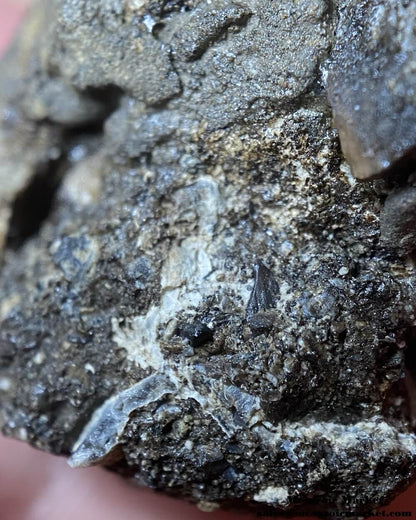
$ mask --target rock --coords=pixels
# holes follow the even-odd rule
[[[353,509],[361,512],[386,502],[410,482],[416,472],[416,442],[403,380],[413,336],[416,276],[413,267],[381,239],[380,210],[383,198],[393,190],[386,182],[357,183],[340,153],[320,72],[327,69],[335,15],[344,8],[320,0],[299,2],[167,1],[53,0],[35,7],[19,39],[2,64],[0,151],[8,159],[1,164],[3,262],[0,280],[0,423],[5,434],[68,458],[73,467],[101,464],[154,489],[183,496],[209,511],[218,506],[254,508],[258,510]],[[394,234],[405,220],[381,217]]]
[[[262,262],[258,262],[254,267],[255,276],[255,280],[254,284],[247,307],[247,315],[250,317],[260,311],[265,311],[274,308],[279,294],[279,287],[277,283],[274,279],[273,274]]]
[[[340,2],[340,14],[335,37],[335,44],[328,69],[328,91],[334,114],[334,121],[339,131],[343,151],[356,177],[364,180],[387,174],[402,174],[403,170],[411,172],[416,168],[416,38],[414,31],[414,22],[416,18],[416,4],[405,0],[391,2],[347,0]]]
[[[198,321],[194,323],[186,323],[178,326],[176,330],[176,335],[185,339],[189,341],[192,347],[199,347],[211,342],[213,339],[213,331],[208,326],[201,322]]]
[[[399,250],[400,252],[409,254],[416,249],[416,187],[409,187],[394,191],[387,197],[380,216],[380,229],[382,242],[391,248]]]

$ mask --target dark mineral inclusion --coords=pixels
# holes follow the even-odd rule
[[[414,372],[416,189],[412,159],[416,136],[416,4],[403,1],[258,0],[46,0],[35,7],[0,69],[0,240],[2,251],[0,318],[0,423],[4,433],[44,450],[68,456],[72,467],[101,464],[152,488],[189,498],[206,510],[219,506],[321,510],[331,508],[363,511],[387,501],[412,480],[416,472],[416,444],[404,374]],[[382,177],[364,184],[355,179],[341,153],[328,99],[332,105],[343,148],[357,178]]]

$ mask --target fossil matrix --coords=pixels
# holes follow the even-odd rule
[[[414,371],[415,269],[411,260],[416,239],[414,157],[416,138],[414,4],[404,1],[257,0],[47,0],[34,6],[15,44],[0,66],[0,242],[3,251],[0,284],[0,423],[4,433],[50,452],[68,456],[73,467],[101,464],[154,489],[185,496],[207,510],[217,507],[368,509],[385,502],[410,482],[416,470],[416,437],[412,429],[404,373]]]

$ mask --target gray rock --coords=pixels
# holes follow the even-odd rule
[[[340,3],[339,10],[340,14],[336,32],[335,43],[328,69],[328,93],[333,108],[335,124],[339,130],[343,152],[350,163],[355,176],[361,180],[393,172],[398,175],[404,170],[416,169],[416,36],[414,30],[416,15],[416,3],[405,0],[399,0],[391,2],[346,0]]]
[[[67,456],[72,467],[101,464],[151,488],[186,497],[206,509],[215,507],[343,509],[363,511],[386,502],[415,476],[416,438],[412,426],[404,380],[407,347],[415,318],[415,269],[383,242],[380,233],[380,208],[391,187],[382,181],[363,184],[353,178],[340,152],[319,70],[325,70],[337,10],[324,1],[302,2],[165,1],[53,0],[34,8],[19,40],[1,65],[1,158],[0,238],[4,244],[0,291],[0,423],[5,434],[26,441],[40,449]]]
[[[380,228],[382,241],[390,248],[397,249],[403,253],[410,253],[416,249],[416,187],[409,187],[394,191],[387,197],[380,216]]]

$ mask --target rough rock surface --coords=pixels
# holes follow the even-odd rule
[[[416,34],[414,29],[416,17],[416,3],[406,0],[396,0],[389,2],[368,0],[360,2],[353,0],[341,0],[339,5],[340,21],[337,28],[335,45],[331,57],[328,78],[328,91],[334,110],[335,123],[339,129],[342,147],[355,175],[362,180],[382,174],[416,169]]]
[[[31,13],[18,42],[1,64],[0,207],[0,237],[4,245],[0,292],[0,423],[5,433],[47,451],[70,456],[71,466],[102,464],[155,489],[186,496],[206,509],[236,504],[260,508],[327,507],[363,510],[386,501],[410,481],[416,470],[416,437],[411,428],[404,379],[406,352],[415,320],[415,267],[402,255],[409,252],[408,224],[389,226],[389,209],[382,202],[402,188],[383,181],[357,183],[341,155],[323,84],[336,34],[342,33],[342,7],[323,0],[280,1],[180,0],[46,0]],[[360,10],[370,12],[366,2],[358,2]],[[400,250],[391,232],[406,245]]]

